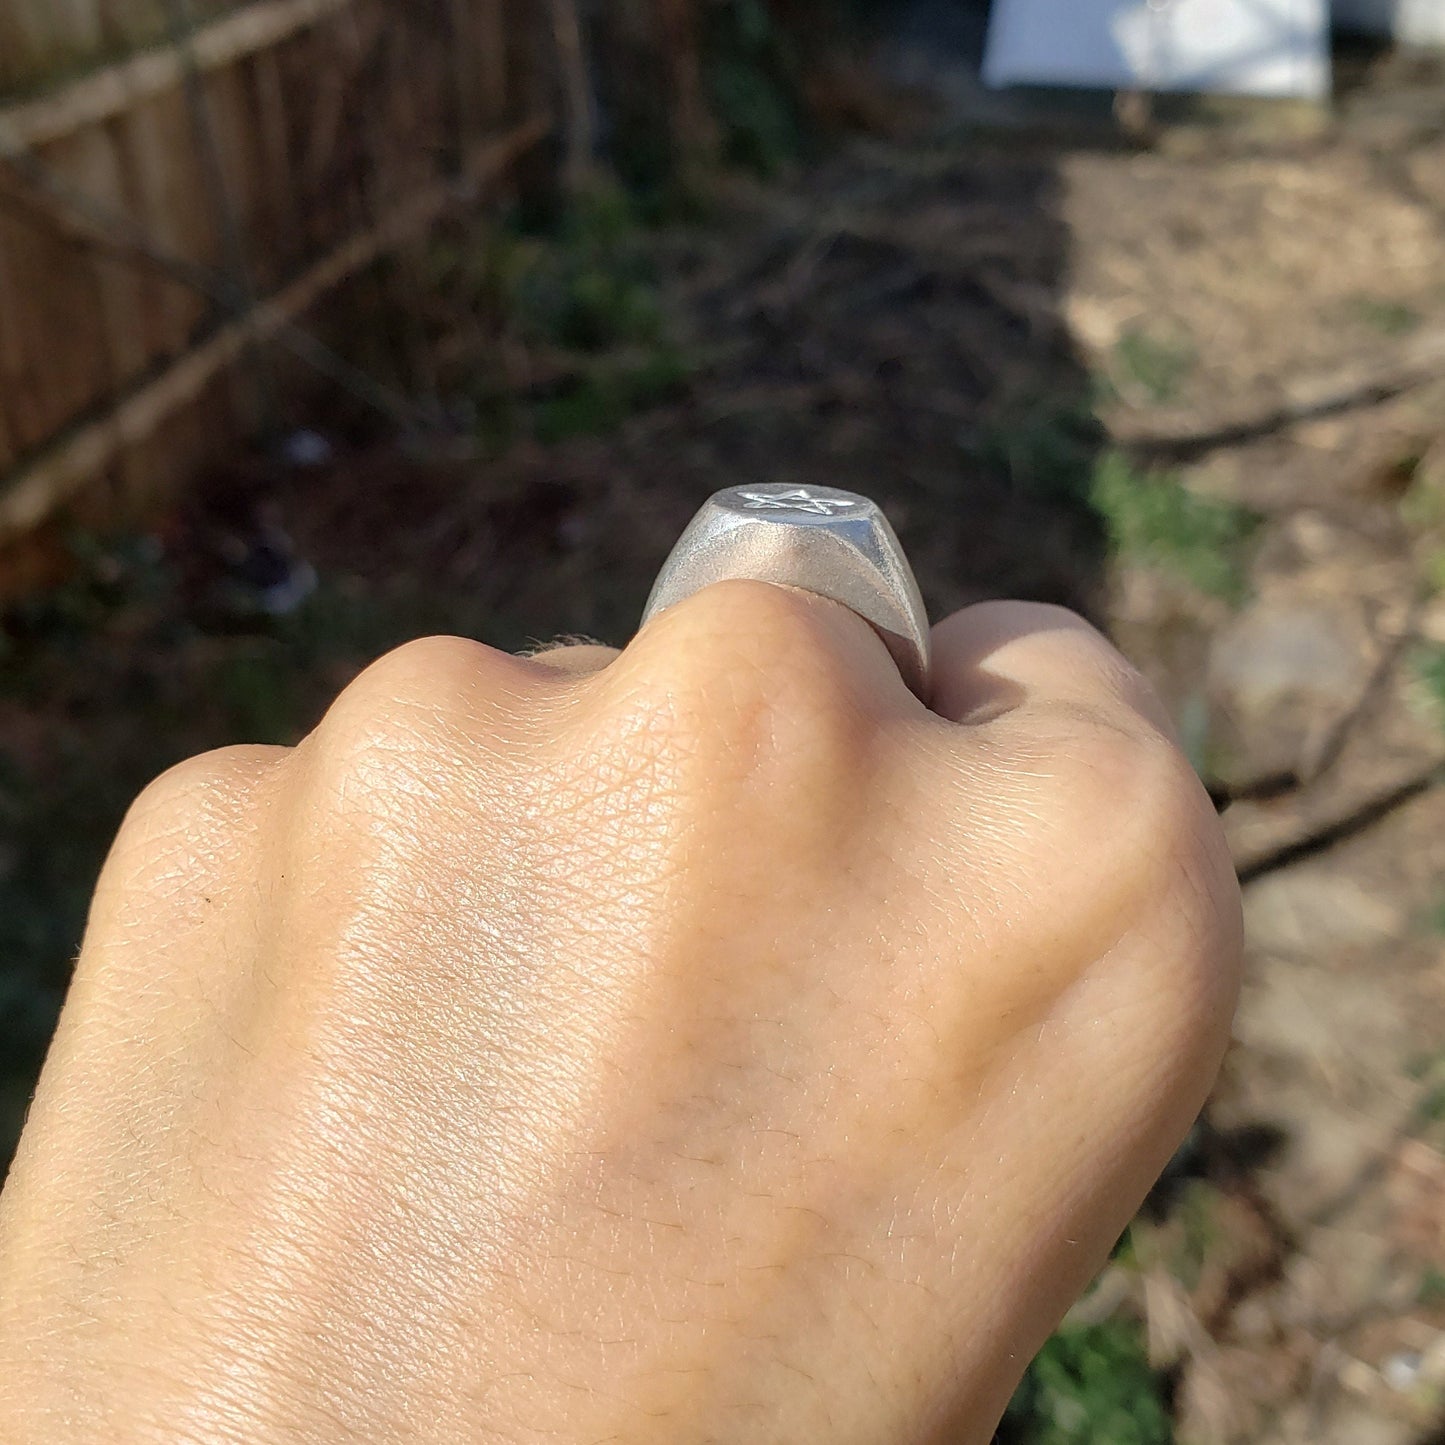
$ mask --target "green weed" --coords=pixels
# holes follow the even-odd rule
[[[1072,501],[1088,505],[1101,429],[1091,409],[1082,402],[1073,406],[1035,405],[985,425],[968,444],[979,460],[1006,473],[1018,488],[1057,502]]]
[[[1426,911],[1421,921],[1426,930],[1437,935],[1445,936],[1445,896],[1441,896]]]
[[[1407,480],[1407,484],[1398,502],[1401,519],[1412,532],[1421,533],[1435,531],[1445,519],[1445,492],[1434,469],[1424,465],[1426,458],[1422,448],[1403,452],[1395,462],[1391,472]],[[1426,559],[1427,581],[1437,582],[1443,559],[1437,554]]]
[[[1445,644],[1426,644],[1416,649],[1412,657],[1413,670],[1424,697],[1425,707],[1445,726]]]
[[[1383,336],[1393,338],[1405,335],[1416,329],[1422,320],[1421,314],[1408,304],[1390,299],[1365,296],[1358,296],[1351,301],[1349,308],[1352,317]]]
[[[1166,340],[1141,329],[1130,328],[1123,333],[1114,347],[1114,370],[1124,390],[1140,394],[1152,404],[1164,404],[1174,400],[1196,365],[1197,356],[1193,345],[1185,340]]]
[[[798,67],[790,43],[774,21],[766,0],[723,0],[706,8],[704,51],[706,78],[713,109],[724,131],[724,160],[769,176],[802,153],[804,129],[798,101]]]
[[[1404,1065],[1404,1072],[1407,1078],[1417,1082],[1425,1080],[1438,1070],[1445,1069],[1445,1050],[1418,1053],[1410,1057]]]
[[[1445,591],[1445,549],[1439,549],[1430,552],[1423,560],[1421,567],[1421,579],[1426,590],[1433,596]]]
[[[1205,593],[1236,603],[1242,600],[1247,588],[1244,546],[1261,519],[1244,507],[1195,495],[1174,474],[1141,470],[1118,452],[1106,452],[1093,466],[1089,497],[1106,526],[1112,546],[1120,558],[1179,575]]]
[[[1429,1307],[1445,1306],[1445,1271],[1435,1266],[1427,1266],[1417,1291],[1417,1299],[1420,1304]]]
[[[540,402],[535,410],[534,427],[538,439],[551,444],[574,436],[604,434],[613,430],[633,414],[678,395],[690,372],[684,360],[670,349],[660,348],[656,352],[593,364],[578,381],[559,394]]]
[[[638,228],[619,193],[605,191],[578,209],[551,238],[514,238],[509,248],[504,242],[497,263],[498,298],[505,321],[527,338],[579,351],[598,352],[618,345],[656,342],[662,332],[663,320],[654,271],[638,240]]]
[[[1099,451],[1101,429],[1091,409],[1082,402],[1072,408],[1030,408],[984,428],[966,443],[982,463],[1003,469],[1019,487],[1055,502],[1073,501],[1092,510],[1104,524],[1112,548],[1121,559],[1179,575],[1202,591],[1237,604],[1247,592],[1246,544],[1260,522],[1259,515],[1242,506],[1196,495],[1174,473],[1141,469],[1119,450]]]
[[[1440,1081],[1427,1088],[1412,1112],[1413,1117],[1417,1124],[1438,1123],[1445,1122],[1445,1081]]]
[[[212,671],[211,684],[214,696],[225,714],[231,735],[257,743],[282,745],[296,742],[303,725],[297,692],[295,661],[273,644],[263,644],[260,648],[225,657]]]
[[[528,431],[545,442],[610,431],[635,412],[675,395],[690,369],[671,339],[646,238],[645,222],[632,196],[614,184],[598,184],[578,199],[561,221],[539,232],[513,225],[472,249],[454,242],[434,250],[433,272],[474,314],[489,315],[498,329],[512,334],[547,360],[560,352],[564,379],[517,391],[507,376],[480,368],[457,383],[473,409],[477,435],[499,453]]]
[[[999,1438],[1016,1445],[1169,1445],[1173,1437],[1163,1378],[1149,1366],[1141,1328],[1132,1320],[1112,1320],[1099,1324],[1067,1328],[1057,1333],[1034,1360],[1008,1408]]]
[[[428,266],[429,281],[457,309],[530,342],[587,352],[655,341],[664,329],[655,271],[647,251],[644,223],[628,194],[615,184],[598,183],[578,198],[561,219],[541,229],[528,226],[520,216],[479,239],[467,233],[441,238],[431,248]]]

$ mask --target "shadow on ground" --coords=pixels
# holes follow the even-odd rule
[[[378,651],[427,630],[468,633],[507,649],[575,633],[625,643],[659,564],[697,504],[720,486],[765,481],[838,486],[871,494],[885,507],[910,553],[934,617],[981,597],[1016,594],[1098,611],[1103,536],[1085,499],[1098,433],[1089,410],[1090,382],[1069,344],[1057,305],[1069,248],[1050,154],[979,146],[940,150],[861,148],[820,165],[786,188],[733,185],[706,223],[629,235],[625,245],[644,254],[675,366],[664,389],[601,419],[600,429],[544,445],[537,422],[606,375],[606,354],[539,343],[525,328],[502,331],[518,405],[510,416],[511,444],[447,460],[376,442],[306,470],[265,460],[218,467],[198,500],[146,538],[79,544],[72,579],[15,607],[7,622],[0,717],[0,1056],[6,1105],[0,1148],[8,1152],[69,971],[94,875],[127,801],[160,768],[195,751],[235,741],[294,741],[348,677]],[[290,584],[315,570],[316,590],[294,610],[266,617]],[[493,243],[479,231],[449,242],[483,251]]]

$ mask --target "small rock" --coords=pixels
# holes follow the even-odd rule
[[[315,469],[329,464],[334,459],[334,449],[328,439],[316,430],[303,428],[288,435],[280,444],[279,455],[285,465],[298,469]]]
[[[1336,708],[1354,702],[1368,674],[1369,665],[1356,632],[1346,620],[1311,602],[1258,605],[1246,611],[1216,642],[1209,667],[1210,682],[1218,697],[1240,713],[1252,718],[1268,712],[1287,700],[1301,699]]]
[[[1380,1371],[1382,1377],[1391,1388],[1401,1393],[1410,1393],[1420,1380],[1424,1361],[1422,1355],[1415,1351],[1402,1351],[1391,1355],[1383,1362]]]
[[[1313,601],[1258,601],[1221,632],[1211,649],[1206,684],[1217,723],[1215,741],[1222,758],[1219,768],[1229,781],[1293,769],[1303,771],[1325,729],[1357,702],[1373,666],[1370,635],[1355,612]]]
[[[1328,560],[1338,552],[1339,542],[1337,527],[1316,510],[1304,508],[1287,518],[1282,525],[1286,537],[1294,547],[1302,560],[1312,563]]]

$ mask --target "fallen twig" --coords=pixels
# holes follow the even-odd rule
[[[1413,621],[1384,648],[1354,702],[1331,722],[1316,746],[1298,767],[1267,773],[1236,783],[1208,780],[1205,787],[1219,811],[1234,803],[1249,801],[1270,801],[1299,791],[1316,783],[1336,765],[1358,723],[1369,713],[1396,667],[1416,638]]]
[[[1269,874],[1321,853],[1366,830],[1445,780],[1445,761],[1436,760],[1428,767],[1380,792],[1345,814],[1310,829],[1303,834],[1237,862],[1236,871],[1241,885],[1247,885]]]
[[[1380,404],[1445,375],[1445,325],[1419,331],[1386,356],[1326,373],[1299,379],[1288,388],[1290,395],[1278,405],[1214,422],[1194,430],[1160,433],[1116,423],[1109,428],[1116,442],[1146,456],[1163,461],[1183,461],[1212,451],[1261,439],[1300,422]]]

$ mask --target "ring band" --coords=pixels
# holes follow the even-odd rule
[[[925,703],[929,697],[930,648],[928,620],[917,583],[892,527],[875,503],[854,493],[831,488],[764,484],[723,489],[707,501],[686,529],[660,571],[644,611],[643,623],[711,583],[728,579],[746,578],[799,588],[840,603],[869,623],[887,646],[906,684]]]

